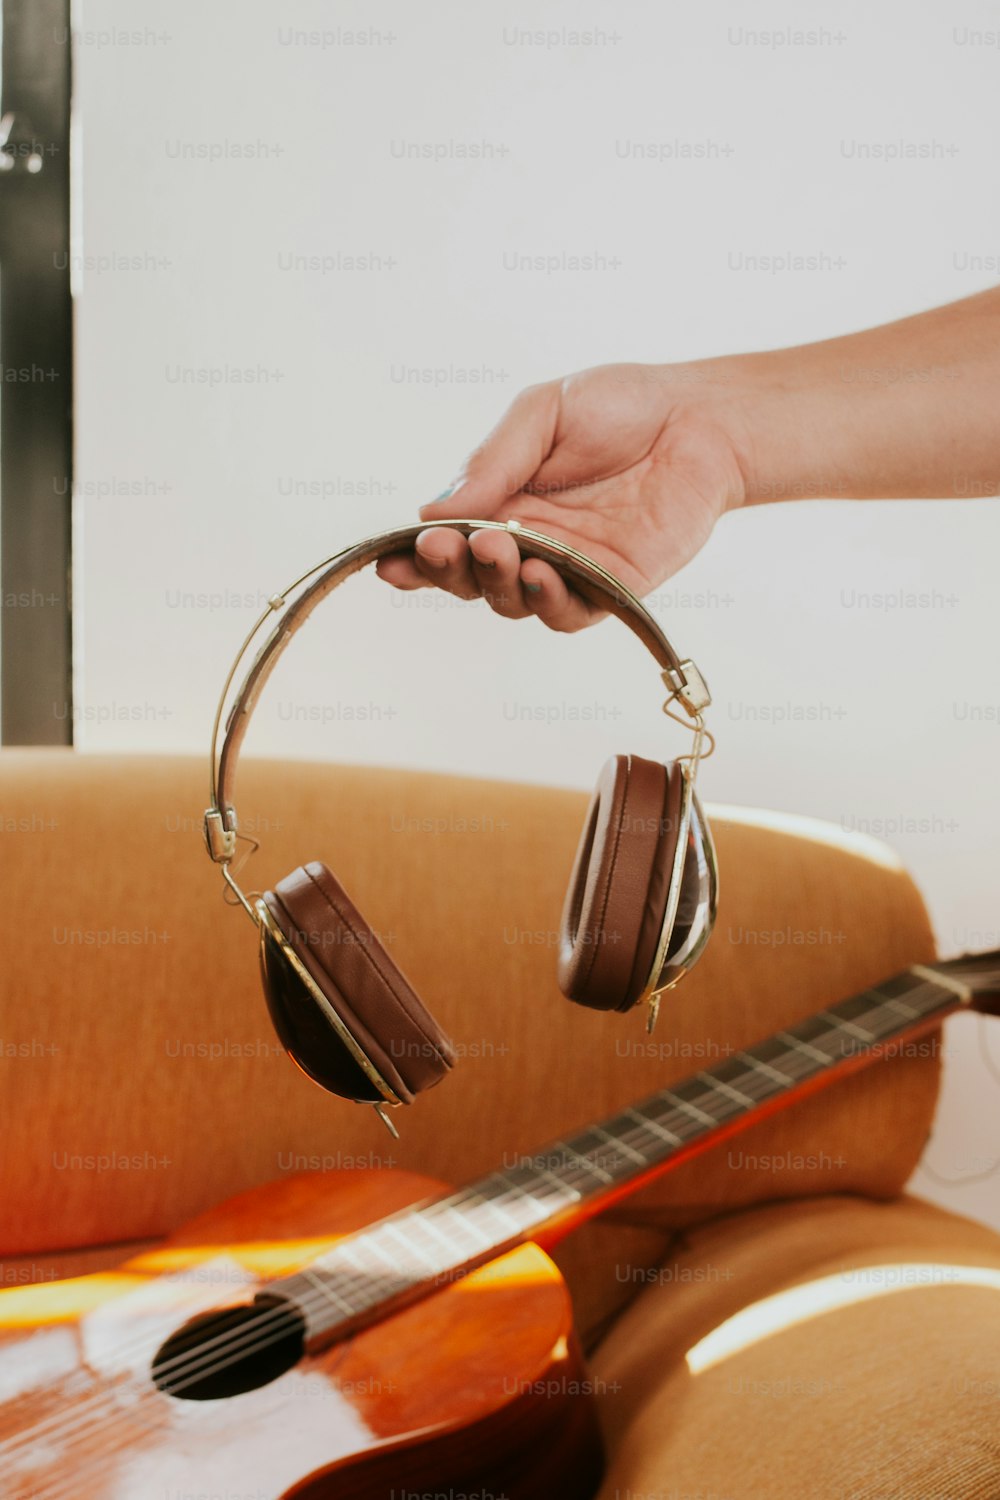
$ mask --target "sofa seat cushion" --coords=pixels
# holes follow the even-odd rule
[[[655,1273],[640,1268],[636,1296],[591,1358],[611,1460],[599,1500],[628,1496],[697,1496],[755,1500],[995,1500],[1000,1493],[1000,1235],[911,1197],[885,1204],[832,1196],[758,1207],[701,1225],[678,1242]],[[627,1279],[632,1268],[624,1263],[615,1273]]]

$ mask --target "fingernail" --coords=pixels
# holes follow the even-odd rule
[[[457,476],[455,480],[444,489],[439,495],[435,496],[433,500],[426,503],[429,505],[435,505],[450,499],[468,482],[465,476]]]
[[[415,550],[421,561],[436,569],[443,569],[447,566],[445,558],[429,553],[420,545],[430,533],[421,533],[415,540]]]
[[[534,582],[523,582],[523,588],[530,593],[536,593],[540,591],[541,587],[540,583]]]
[[[495,569],[496,565],[496,562],[492,560],[483,560],[478,558],[474,558],[477,566],[488,569]]]

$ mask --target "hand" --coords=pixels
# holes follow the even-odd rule
[[[739,409],[727,399],[727,378],[719,361],[695,365],[661,366],[623,364],[598,367],[523,390],[482,444],[474,450],[448,492],[420,509],[421,519],[471,518],[512,519],[566,542],[618,576],[637,595],[645,594],[688,562],[704,544],[721,513],[744,502],[745,485],[730,413]],[[538,559],[521,559],[512,535],[484,530],[468,538],[446,527],[419,534],[413,553],[388,555],[376,564],[379,576],[401,590],[437,586],[467,600],[483,596],[498,614],[513,619],[535,616],[557,631],[575,631],[602,618],[602,612],[571,590],[551,565]]]

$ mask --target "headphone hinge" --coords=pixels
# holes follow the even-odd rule
[[[229,827],[217,807],[206,810],[203,827],[206,846],[211,857],[216,863],[226,863],[234,857],[236,850],[236,815],[232,809],[228,814]]]
[[[688,659],[681,662],[678,669],[668,668],[661,675],[666,686],[672,690],[672,696],[679,701],[691,717],[696,717],[712,703],[711,694],[704,678],[693,661]]]

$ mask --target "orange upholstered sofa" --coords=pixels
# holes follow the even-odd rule
[[[867,842],[811,822],[729,810],[714,820],[722,880],[718,927],[701,965],[664,1005],[653,1043],[640,1019],[571,1008],[556,990],[554,936],[586,798],[576,792],[382,769],[246,760],[241,781],[242,826],[262,840],[246,879],[260,889],[311,857],[329,862],[459,1048],[454,1074],[401,1115],[401,1140],[393,1143],[369,1110],[325,1096],[289,1063],[274,1040],[261,997],[252,925],[223,901],[222,881],[201,845],[206,768],[198,758],[7,750],[1,756],[3,962],[0,980],[0,1287],[17,1287],[110,1267],[223,1198],[306,1165],[394,1165],[457,1183],[699,1069],[725,1045],[743,1047],[934,952],[921,896],[900,866]],[[933,1121],[941,1055],[930,1045],[856,1074],[669,1174],[569,1236],[557,1250],[598,1391],[608,1467],[594,1485],[602,1500],[935,1500],[1000,1496],[1000,1237],[903,1193]],[[778,930],[813,934],[811,941],[754,941]]]

